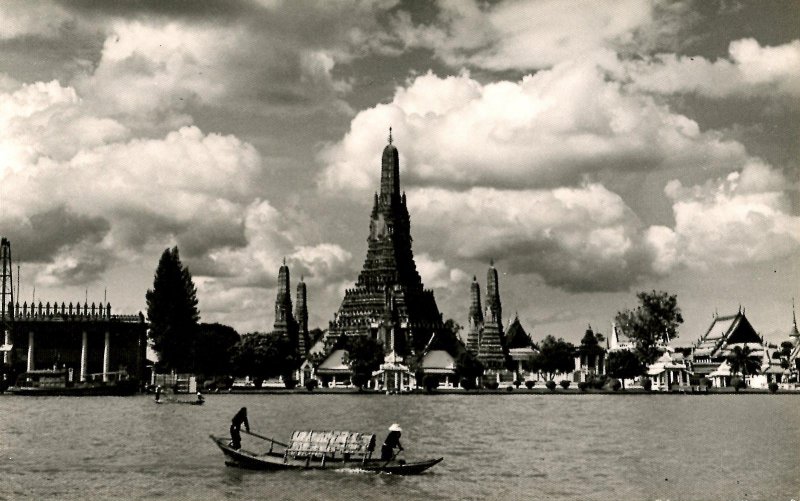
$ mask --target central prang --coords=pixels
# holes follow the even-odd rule
[[[399,172],[399,156],[397,148],[393,145],[390,131],[389,144],[384,148],[382,156],[380,192],[375,194],[371,215],[367,254],[363,267],[354,288],[347,290],[340,308],[329,328],[329,336],[369,336],[382,342],[386,353],[394,352],[402,356],[412,355],[420,352],[435,332],[444,326],[432,291],[425,290],[415,264],[411,247],[410,222],[405,193],[401,194]]]

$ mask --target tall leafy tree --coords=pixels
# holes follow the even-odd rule
[[[240,336],[232,327],[216,323],[200,323],[195,344],[195,372],[208,376],[216,376],[229,375],[233,368],[231,363],[232,349],[240,340]]]
[[[652,364],[661,354],[660,345],[678,336],[677,328],[683,321],[681,310],[677,305],[677,297],[666,292],[656,290],[649,292],[641,292],[636,295],[641,304],[633,310],[625,310],[617,313],[615,320],[624,333],[635,342],[638,354],[646,364]]]
[[[613,351],[608,354],[607,361],[607,371],[608,375],[621,380],[624,388],[624,379],[631,379],[644,374],[645,367],[640,358],[637,354],[626,350]]]
[[[160,363],[165,369],[173,369],[180,372],[195,370],[194,355],[197,330],[200,317],[197,305],[196,289],[189,270],[182,265],[177,246],[164,251],[159,261],[155,274],[153,288],[146,292],[147,314],[150,328],[149,335],[154,351],[159,355]]]
[[[727,358],[727,360],[734,374],[741,374],[743,379],[748,375],[758,374],[760,372],[761,362],[759,355],[753,353],[749,346],[735,346],[731,351]]]
[[[254,333],[243,335],[240,341],[231,348],[233,369],[236,376],[250,376],[257,380],[262,380],[278,376],[282,376],[287,384],[291,382],[293,372],[299,365],[299,358],[291,342],[283,336],[273,333]]]
[[[578,347],[578,353],[582,358],[589,357],[594,357],[598,355],[602,355],[605,351],[601,345],[600,347],[600,334],[596,334],[590,329],[586,329],[580,344]]]
[[[456,378],[461,382],[462,386],[466,389],[474,389],[476,386],[476,380],[483,375],[484,371],[483,364],[478,360],[476,356],[464,349],[456,356],[455,365]]]
[[[352,372],[352,383],[359,388],[363,388],[369,380],[373,371],[378,370],[384,359],[384,352],[383,345],[376,340],[366,336],[356,336],[346,339],[345,346],[347,353],[344,361],[350,368]]]
[[[531,357],[528,363],[531,370],[541,372],[546,378],[551,380],[557,373],[566,373],[574,370],[574,360],[575,348],[571,343],[567,342],[560,338],[557,339],[551,335],[547,335],[540,344],[538,352]]]

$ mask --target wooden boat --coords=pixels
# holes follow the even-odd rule
[[[253,433],[249,434],[270,442],[269,451],[261,453],[230,447],[228,439],[209,435],[215,444],[221,449],[226,459],[226,465],[255,470],[340,470],[345,469],[402,475],[413,475],[420,474],[442,461],[443,458],[414,462],[408,462],[393,458],[388,461],[371,457],[370,446],[374,446],[374,435],[348,432],[311,431],[303,432],[295,431],[289,445]],[[280,449],[275,449],[276,444]]]
[[[205,401],[203,400],[182,400],[170,397],[166,397],[168,398],[164,398],[157,400],[153,400],[157,404],[175,404],[196,405],[203,405]]]
[[[8,388],[9,392],[16,395],[35,396],[123,396],[135,394],[138,388],[137,381],[128,377],[125,371],[106,374],[108,381],[102,381],[102,374],[90,374],[87,381],[81,382],[71,381],[67,370],[55,369],[30,371],[20,374],[15,385]]]

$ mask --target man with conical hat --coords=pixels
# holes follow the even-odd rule
[[[395,423],[389,427],[389,433],[382,446],[381,453],[381,459],[387,461],[393,459],[395,455],[394,450],[396,448],[400,450],[398,452],[403,450],[400,440],[402,429],[399,424]]]

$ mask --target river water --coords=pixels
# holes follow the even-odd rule
[[[0,499],[126,499],[239,500],[260,499],[299,500],[558,500],[564,499],[777,500],[800,499],[800,397],[791,395],[637,395],[525,395],[521,392],[510,395],[403,395],[207,395],[206,406],[155,405],[150,397],[0,397]],[[221,453],[208,437],[209,433],[226,434],[231,417],[242,406],[247,406],[253,431],[287,440],[293,429],[337,429],[377,432],[381,441],[389,424],[399,422],[404,428],[402,440],[407,460],[444,456],[446,460],[425,474],[411,478],[350,472],[255,472],[226,467]],[[245,448],[257,447],[250,437],[243,435]]]

